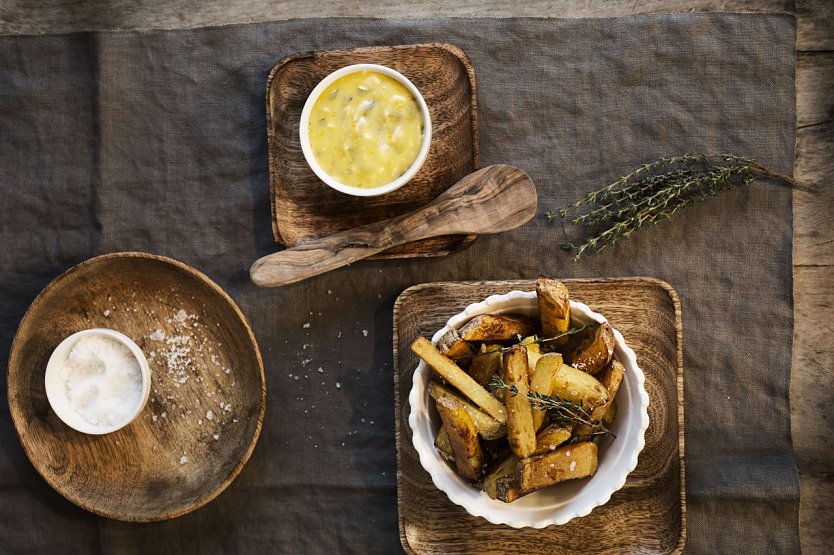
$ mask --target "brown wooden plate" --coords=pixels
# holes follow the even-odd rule
[[[284,58],[273,67],[267,83],[266,100],[270,187],[274,235],[277,242],[289,247],[297,246],[305,241],[409,212],[426,204],[450,186],[479,167],[479,144],[475,73],[469,58],[456,46],[445,44],[422,44],[297,53]],[[372,63],[384,65],[402,73],[419,89],[428,106],[432,121],[432,140],[428,157],[421,169],[409,183],[394,192],[376,197],[354,197],[337,192],[320,181],[306,163],[299,142],[299,120],[306,99],[318,83],[330,73],[342,67],[359,63]],[[378,254],[375,258],[401,258],[445,255],[462,250],[471,244],[476,235],[432,238],[403,245]]]
[[[12,419],[27,456],[49,484],[67,499],[94,513],[119,520],[150,521],[176,517],[200,507],[220,494],[239,474],[254,449],[264,417],[266,391],[263,364],[254,335],[239,308],[223,290],[203,274],[186,265],[168,258],[142,253],[117,253],[97,257],[75,266],[49,284],[33,302],[21,322],[11,349],[8,371],[8,398]],[[125,428],[103,436],[85,435],[66,426],[51,409],[45,393],[44,378],[46,364],[54,348],[66,337],[79,330],[99,327],[114,329],[132,338],[148,358],[152,376],[150,399],[140,415]]]
[[[394,311],[395,410],[399,528],[402,545],[408,553],[587,553],[669,553],[682,551],[685,541],[683,369],[680,303],[672,287],[660,280],[644,278],[565,280],[573,298],[606,317],[634,350],[646,378],[650,423],[638,464],[621,489],[614,493],[608,503],[559,527],[513,529],[475,517],[450,501],[443,492],[436,488],[421,464],[411,441],[408,397],[417,360],[408,347],[417,336],[431,337],[450,317],[493,294],[503,294],[513,290],[534,291],[536,281],[449,282],[421,284],[405,290],[396,301]]]

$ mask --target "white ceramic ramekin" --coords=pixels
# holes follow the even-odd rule
[[[100,435],[113,432],[126,426],[135,419],[144,407],[149,397],[151,378],[149,365],[145,356],[135,342],[125,335],[117,331],[104,328],[94,328],[80,331],[69,336],[60,343],[53,352],[47,364],[45,375],[45,383],[46,393],[50,404],[58,417],[71,428],[87,434]],[[142,391],[138,405],[125,420],[110,426],[99,426],[91,424],[70,406],[70,402],[67,396],[66,386],[60,375],[60,369],[63,362],[67,360],[71,350],[81,338],[88,336],[100,336],[112,339],[126,347],[136,359],[140,367],[142,378]]]
[[[417,88],[404,76],[395,70],[381,65],[371,64],[357,64],[344,67],[328,75],[315,87],[305,103],[301,116],[299,130],[300,142],[305,159],[312,170],[324,183],[336,190],[349,195],[364,197],[377,196],[391,192],[403,186],[415,176],[427,158],[431,141],[431,134],[432,128],[430,115],[426,102]],[[343,76],[360,71],[369,71],[383,74],[391,77],[403,84],[409,91],[415,99],[420,107],[424,125],[423,136],[420,149],[417,156],[405,173],[390,183],[375,188],[361,188],[341,183],[323,170],[317,161],[310,145],[309,128],[310,113],[319,97],[327,88],[332,83]]]

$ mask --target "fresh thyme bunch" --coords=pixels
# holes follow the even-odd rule
[[[665,218],[669,218],[682,207],[727,190],[748,185],[759,178],[775,178],[783,184],[798,187],[797,182],[789,176],[769,170],[755,161],[729,154],[714,156],[687,154],[682,156],[662,158],[642,166],[601,189],[592,192],[566,208],[545,214],[550,222],[557,217],[569,218],[571,213],[576,214],[569,220],[574,224],[587,226],[592,235],[580,245],[565,242],[562,246],[565,250],[576,251],[573,261],[577,261],[585,251],[600,251],[644,226],[654,224]]]
[[[587,329],[592,329],[598,327],[600,323],[591,319],[590,321],[580,327],[573,327],[566,331],[555,335],[551,337],[543,338],[536,337],[531,341],[524,343],[525,345],[534,344],[542,345],[543,344],[552,342],[566,336],[569,336],[577,334]],[[521,337],[519,334],[519,343],[498,349],[498,352],[502,353],[511,351],[515,345],[521,344]]]
[[[534,392],[529,392],[523,395],[529,400],[532,408],[546,410],[552,420],[560,424],[583,424],[589,426],[591,430],[589,436],[606,435],[613,435],[601,422],[594,420],[589,412],[580,405],[569,400],[558,397],[545,395]],[[519,394],[519,388],[515,385],[510,386],[496,375],[488,385],[490,390],[507,389],[508,394],[515,396]]]

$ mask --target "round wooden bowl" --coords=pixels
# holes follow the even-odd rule
[[[256,340],[243,314],[230,297],[204,274],[170,258],[142,253],[116,253],[93,258],[68,270],[45,288],[26,312],[12,345],[8,369],[8,398],[12,419],[27,456],[46,481],[63,496],[83,508],[100,515],[125,521],[153,521],[177,517],[204,505],[223,491],[239,474],[254,449],[264,417],[266,391],[263,364]],[[44,372],[51,352],[67,336],[87,328],[108,328],[120,331],[135,341],[149,360],[152,377],[150,397],[142,413],[128,426],[105,436],[80,434],[62,422],[50,407],[45,393]]]

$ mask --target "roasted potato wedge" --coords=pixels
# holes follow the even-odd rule
[[[506,424],[507,416],[504,405],[447,357],[441,354],[435,346],[427,339],[423,337],[419,337],[412,343],[411,348],[414,353],[421,358],[441,377],[463,394],[468,399],[502,424]]]
[[[536,393],[548,396],[552,394],[553,381],[556,373],[561,367],[563,363],[561,354],[556,353],[550,353],[543,356],[539,357],[535,366],[530,368],[530,391]],[[546,410],[533,408],[533,423],[534,429],[538,431],[544,422],[546,417]]]
[[[593,329],[591,334],[582,341],[578,348],[566,355],[566,362],[575,368],[592,375],[596,374],[606,366],[612,358],[615,346],[615,338],[611,326],[607,322]]]
[[[572,426],[563,426],[554,423],[547,426],[537,433],[536,440],[536,448],[534,455],[542,454],[553,451],[569,439],[572,435]]]
[[[483,344],[480,350],[474,357],[468,371],[471,377],[482,386],[488,384],[493,376],[501,372],[502,354],[499,350],[501,346],[496,344],[489,345]]]
[[[555,374],[553,380],[551,391],[552,395],[560,398],[569,400],[590,411],[608,402],[609,396],[607,389],[594,377],[571,366],[563,364]]]
[[[468,368],[472,363],[475,353],[475,349],[472,344],[460,338],[455,330],[450,330],[439,339],[437,343],[438,350],[462,368]]]
[[[454,461],[454,456],[449,438],[446,430],[445,425],[441,425],[434,443],[436,450],[444,460],[452,462]]]
[[[510,387],[516,386],[518,393],[514,395],[510,391],[505,392],[505,402],[507,409],[507,435],[511,450],[520,458],[529,457],[535,450],[536,444],[535,431],[530,403],[526,396],[529,391],[527,348],[521,345],[517,345],[503,355],[503,374],[504,382]]]
[[[518,485],[522,495],[547,487],[566,480],[584,478],[595,474],[598,466],[598,454],[597,445],[592,442],[582,442],[574,444],[563,446],[549,453],[521,460],[518,465],[517,472]]]
[[[519,495],[519,490],[517,480],[517,468],[519,460],[514,454],[510,454],[491,472],[484,479],[483,489],[491,499],[498,499],[507,503],[514,501]]]
[[[549,338],[568,331],[570,326],[570,304],[568,290],[561,281],[539,277],[536,283],[536,291],[543,337]],[[549,348],[556,349],[567,344],[568,336],[565,336],[549,343]]]
[[[534,334],[536,327],[533,321],[523,317],[495,314],[483,314],[475,317],[464,325],[458,332],[460,338],[466,341],[482,341],[491,342],[512,340]]]
[[[530,336],[521,340],[520,344],[525,346],[527,348],[528,362],[528,368],[533,369],[542,355],[540,344],[536,343],[537,337],[535,336]]]
[[[483,457],[476,428],[469,414],[460,402],[450,396],[445,396],[438,399],[435,403],[448,436],[458,474],[466,478],[474,480],[480,478],[483,465]]]
[[[609,406],[614,403],[614,399],[621,384],[624,376],[624,367],[620,362],[614,359],[610,362],[602,373],[600,383],[607,389],[609,396],[608,402],[594,409],[591,413],[592,420],[596,422],[602,422],[609,409]],[[592,431],[591,427],[587,425],[580,425],[574,430],[574,434],[578,436],[588,436]]]
[[[497,439],[506,435],[506,427],[490,416],[469,402],[460,395],[449,388],[436,381],[430,381],[428,388],[430,396],[436,401],[440,398],[446,396],[452,397],[461,403],[464,408],[469,414],[480,436],[487,440]]]
[[[617,413],[617,408],[616,401],[612,400],[608,405],[608,407],[603,417],[602,421],[605,426],[608,427],[613,423],[616,417]]]

